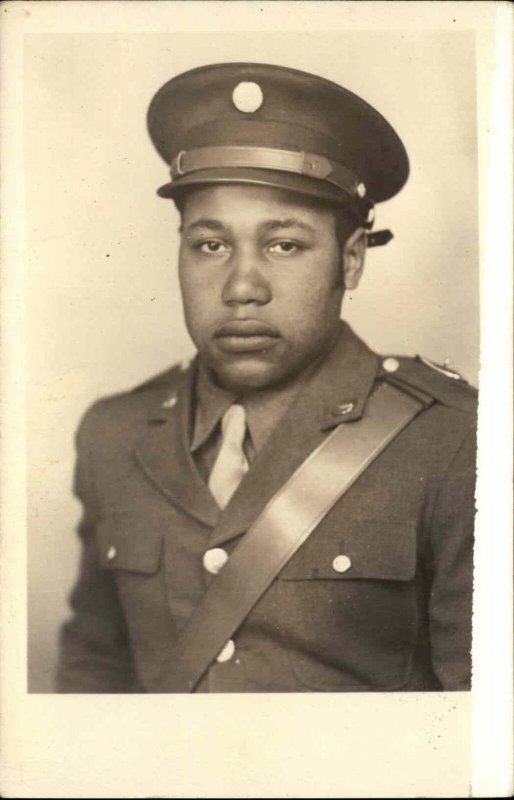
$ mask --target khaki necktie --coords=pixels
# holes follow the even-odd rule
[[[245,412],[243,406],[238,404],[232,404],[223,416],[221,425],[222,429],[222,443],[208,482],[209,488],[220,508],[225,508],[238,486],[241,480],[248,469],[248,464],[243,449],[243,444],[246,432]]]

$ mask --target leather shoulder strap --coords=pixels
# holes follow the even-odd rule
[[[277,575],[330,509],[392,440],[423,408],[423,404],[409,395],[387,384],[382,384],[370,398],[362,420],[337,427],[303,463],[270,501],[259,517],[248,530],[221,571],[214,579],[190,618],[173,655],[173,664],[163,692],[191,692],[206,670],[258,601]]]

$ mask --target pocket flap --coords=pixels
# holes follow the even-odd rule
[[[125,570],[149,574],[155,573],[159,567],[166,522],[162,520],[154,520],[150,518],[136,519],[130,516],[118,515],[106,518],[99,523],[97,530],[100,562],[103,568],[111,570]]]
[[[416,569],[416,523],[385,521],[365,520],[350,523],[347,531],[324,530],[321,528],[313,532],[307,541],[292,558],[279,575],[281,580],[311,580],[315,579],[338,580],[372,579],[398,581],[409,581],[414,577]]]

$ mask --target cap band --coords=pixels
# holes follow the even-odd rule
[[[319,155],[302,152],[260,147],[224,146],[214,146],[180,152],[171,164],[171,176],[173,180],[195,171],[212,168],[232,168],[242,167],[286,171],[330,182],[348,194],[363,198],[366,189],[354,173],[345,167]]]

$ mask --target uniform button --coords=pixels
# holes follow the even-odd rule
[[[218,574],[228,559],[228,554],[221,548],[214,548],[206,551],[203,557],[203,565],[208,572],[212,574]]]
[[[348,556],[344,555],[338,555],[333,561],[332,565],[334,570],[339,573],[343,573],[350,569],[351,565],[351,560]]]
[[[384,370],[387,372],[392,373],[398,370],[400,366],[399,361],[395,358],[389,357],[384,360],[382,365]]]
[[[229,640],[218,655],[216,659],[217,662],[221,663],[229,661],[233,656],[235,652],[235,644],[233,640]]]
[[[114,560],[117,554],[117,550],[114,546],[110,546],[108,549],[106,554],[107,560],[112,561]]]

